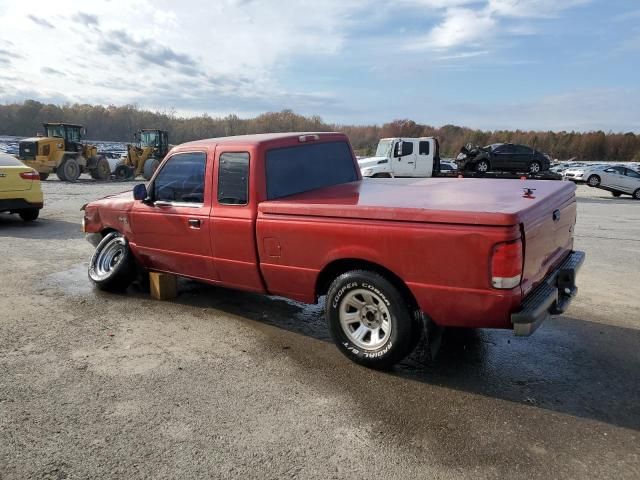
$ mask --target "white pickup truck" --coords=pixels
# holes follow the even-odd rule
[[[375,156],[359,159],[358,163],[363,177],[430,177],[439,172],[440,168],[439,143],[437,139],[432,137],[422,137],[420,138],[384,138],[379,141]]]

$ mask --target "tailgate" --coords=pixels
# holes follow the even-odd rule
[[[23,191],[31,190],[32,186],[33,180],[23,179],[19,173],[30,172],[34,169],[24,166],[0,166],[0,193],[6,192]]]
[[[572,188],[570,192],[562,191],[555,192],[543,201],[538,203],[535,208],[527,212],[522,217],[522,224],[524,240],[524,263],[522,287],[524,296],[537,285],[556,267],[564,260],[573,248],[573,234],[576,217],[576,205],[575,194]]]

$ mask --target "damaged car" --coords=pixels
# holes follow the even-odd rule
[[[468,144],[463,147],[456,159],[459,171],[474,171],[480,173],[485,173],[491,171],[500,171],[536,174],[549,170],[551,163],[550,156],[525,145],[505,143],[497,143],[482,147]]]

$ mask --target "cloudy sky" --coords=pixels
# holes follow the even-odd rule
[[[31,98],[53,103],[76,102],[111,104],[132,104],[157,110],[175,110],[178,114],[247,115],[289,108],[304,114],[319,114],[327,121],[343,123],[382,123],[400,117],[438,126],[449,123],[486,129],[511,128],[640,131],[640,1],[636,0],[217,0],[158,0],[28,1],[0,0],[0,103]]]

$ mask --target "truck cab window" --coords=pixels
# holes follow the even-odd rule
[[[323,187],[355,181],[358,179],[351,150],[347,142],[341,141],[313,143],[299,146],[273,149],[266,152],[266,183],[268,199],[274,199]]]
[[[218,201],[220,204],[233,205],[247,205],[248,199],[249,154],[244,152],[239,153],[222,153],[219,158],[218,179]]]
[[[155,178],[153,186],[153,200],[177,203],[187,203],[202,204],[204,201],[204,191],[206,160],[206,154],[202,152],[175,154],[164,164],[161,170]]]
[[[413,154],[413,142],[407,141],[403,142],[402,143],[402,150],[400,153],[399,148],[399,143],[396,143],[394,147],[394,157],[402,157]]]
[[[430,151],[430,145],[429,141],[420,141],[419,144],[419,154],[422,155],[429,155]]]

